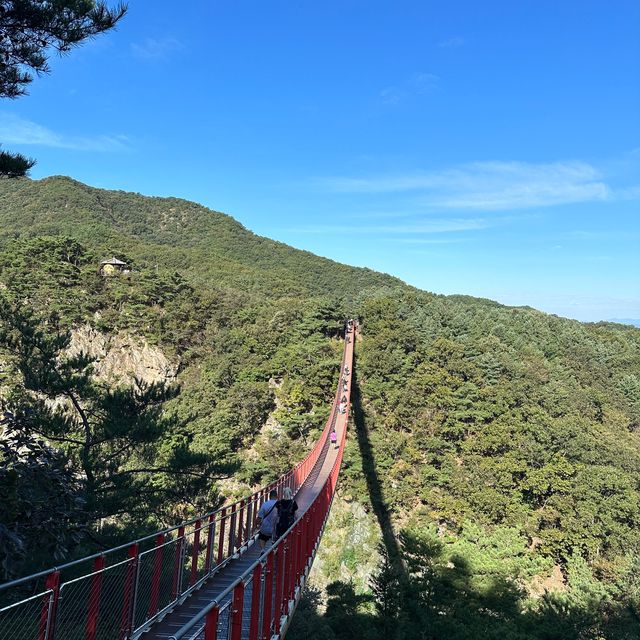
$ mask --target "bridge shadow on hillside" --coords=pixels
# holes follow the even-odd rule
[[[514,581],[506,577],[479,575],[464,557],[449,557],[441,541],[403,534],[403,550],[409,580],[403,586],[381,572],[373,584],[373,594],[357,594],[352,584],[338,581],[328,585],[326,610],[320,615],[320,592],[312,587],[307,589],[287,636],[287,640],[440,640],[593,640],[637,640],[640,636],[640,618],[638,610],[629,604],[615,603],[605,607],[587,598],[580,602],[572,601],[561,595],[548,595],[541,598],[536,609],[522,609],[523,590]]]
[[[377,470],[372,446],[357,375],[357,358],[354,353],[352,380],[352,415],[365,478],[369,496],[373,511],[377,519],[381,532],[383,545],[388,558],[399,579],[403,581],[407,579],[400,546],[392,524],[390,511],[384,498],[381,482]]]
[[[450,556],[443,542],[435,535],[406,532],[396,536],[377,470],[354,361],[352,388],[352,415],[369,497],[382,534],[382,561],[371,583],[372,594],[357,594],[352,583],[337,581],[326,586],[327,602],[323,612],[321,592],[312,586],[307,588],[287,635],[287,640],[457,640],[635,640],[640,639],[640,610],[628,604],[602,605],[596,602],[572,602],[563,595],[544,595],[534,609],[524,609],[522,603],[526,594],[510,576],[488,575],[473,568],[473,558]]]

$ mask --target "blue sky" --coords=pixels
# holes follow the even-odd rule
[[[52,74],[34,81],[28,97],[0,103],[0,143],[38,158],[33,178],[62,173],[96,186],[187,198],[230,214],[254,231],[336,260],[388,272],[428,291],[486,296],[508,304],[528,304],[545,311],[582,320],[640,317],[640,4],[634,0],[481,2],[246,0],[242,2],[189,0],[176,14],[175,1],[133,1],[117,32],[106,34],[61,59],[52,59]]]

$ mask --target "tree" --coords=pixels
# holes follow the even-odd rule
[[[403,605],[403,583],[402,576],[398,569],[398,561],[394,562],[390,559],[389,554],[385,546],[381,544],[378,549],[381,559],[377,573],[373,576],[370,584],[374,599],[375,608],[380,618],[383,632],[382,637],[391,638],[398,623],[398,619]]]
[[[8,403],[16,418],[30,434],[42,437],[65,452],[68,459],[79,471],[87,513],[91,522],[121,514],[144,520],[149,514],[161,511],[169,500],[182,504],[191,504],[194,496],[201,495],[208,485],[210,466],[208,456],[193,453],[189,446],[189,437],[178,421],[167,418],[164,411],[165,402],[177,395],[179,389],[161,384],[146,384],[138,380],[134,385],[110,388],[92,375],[92,359],[83,353],[69,354],[70,334],[61,327],[55,313],[41,320],[22,304],[11,304],[0,295],[0,345],[8,350],[23,384],[15,385]]]
[[[4,151],[0,151],[0,176],[5,176],[11,178],[16,177],[25,176],[28,172],[35,164],[35,160],[27,157],[19,153],[11,153]]]
[[[5,579],[15,576],[19,570],[24,570],[23,563],[28,562],[35,567],[39,560],[49,564],[52,557],[57,561],[64,557],[72,546],[78,542],[84,526],[83,502],[80,485],[62,452],[51,447],[43,440],[30,434],[14,420],[0,421],[4,429],[0,443],[0,493],[3,497],[3,507],[0,511],[0,578]]]
[[[113,28],[128,10],[122,3],[111,9],[105,3],[92,0],[57,0],[53,2],[42,2],[38,0],[0,0],[0,97],[15,98],[26,94],[27,86],[32,82],[34,74],[39,75],[49,72],[48,60],[51,50],[63,55],[88,39]],[[24,176],[36,162],[20,154],[0,152],[0,176],[12,177]]]

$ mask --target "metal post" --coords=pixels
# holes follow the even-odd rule
[[[235,502],[231,507],[229,530],[228,550],[227,554],[230,558],[233,554],[235,544],[235,540],[236,512],[236,507]]]
[[[258,640],[259,615],[261,595],[262,564],[258,563],[253,571],[252,580],[251,606],[250,621],[249,636],[248,640]]]
[[[176,600],[180,592],[182,577],[182,560],[184,544],[184,537],[185,529],[183,525],[178,528],[175,556],[174,559],[174,567],[172,583],[172,601]]]
[[[60,588],[60,574],[57,570],[47,576],[45,583],[45,589],[51,593],[46,593],[43,599],[41,611],[38,640],[51,640],[54,636],[55,620]]]
[[[290,591],[292,567],[292,559],[294,554],[292,534],[290,532],[285,541],[286,547],[286,553],[283,588],[281,603],[282,601],[281,609],[283,614],[286,614],[288,601],[290,597]]]
[[[304,574],[306,565],[308,548],[309,530],[308,512],[301,519],[301,529],[300,550],[299,575]]]
[[[224,537],[226,522],[226,507],[221,510],[220,527],[219,534],[218,549],[217,562],[219,565],[222,561],[224,552]]]
[[[265,587],[263,605],[263,614],[261,640],[268,640],[271,636],[272,614],[273,579],[274,557],[276,551],[268,553],[265,570]]]
[[[295,530],[296,541],[295,548],[296,550],[294,562],[295,569],[294,574],[294,579],[292,592],[292,596],[295,596],[295,589],[298,584],[302,572],[303,562],[303,545],[304,541],[303,537],[304,519],[299,520]]]
[[[253,510],[251,525],[251,530],[254,531],[256,526],[257,515],[259,510],[263,503],[263,491],[260,491],[255,498],[255,507]]]
[[[241,580],[235,587],[233,591],[233,596],[231,616],[230,625],[231,623],[231,640],[241,640],[242,632],[243,611],[244,595],[244,582]]]
[[[123,640],[129,636],[132,624],[133,606],[132,606],[135,596],[134,589],[139,549],[137,542],[129,546],[128,553],[129,562],[127,563],[123,595],[123,603],[121,617],[120,639]]]
[[[217,632],[219,613],[219,608],[217,605],[206,614],[205,623],[204,640],[217,640]]]
[[[317,500],[313,504],[312,521],[312,527],[311,544],[311,548],[310,553],[312,553],[315,545],[315,541],[317,536],[317,531],[318,513]]]
[[[305,514],[305,519],[306,523],[304,536],[305,544],[305,555],[304,562],[305,570],[311,556],[312,548],[312,536],[311,517],[309,513]]]
[[[157,613],[162,566],[162,562],[164,549],[162,545],[164,544],[164,534],[158,534],[155,541],[154,564],[151,587],[150,601],[147,616],[148,619],[153,617]]]
[[[246,528],[246,542],[250,541],[253,531],[253,519],[254,505],[256,500],[255,496],[250,498],[247,505]]]
[[[193,585],[197,579],[197,571],[198,559],[200,543],[200,536],[202,525],[201,521],[199,518],[195,523],[194,538],[192,551],[191,564],[191,571],[189,585]]]
[[[297,576],[296,572],[297,566],[298,547],[297,546],[298,539],[297,532],[297,526],[289,533],[290,547],[288,575],[288,580],[285,601],[285,603],[293,597],[294,591],[294,587]]]
[[[285,569],[287,552],[286,547],[286,538],[278,548],[278,553],[276,573],[275,606],[275,612],[274,629],[276,634],[279,633],[280,627],[280,619],[282,611],[283,591],[284,584],[283,581]]]
[[[259,503],[258,507],[255,512],[254,517],[254,527],[256,526],[256,522],[259,510],[266,501],[267,501],[268,497],[268,489],[264,488],[260,493],[259,499]]]
[[[105,556],[100,556],[94,560],[93,573],[90,590],[86,630],[86,640],[95,640],[96,636],[100,604],[100,598],[103,575],[103,570],[105,566]]]
[[[215,514],[210,514],[208,521],[207,548],[206,552],[205,565],[205,570],[206,574],[209,574],[211,570],[212,559],[213,553],[213,547],[215,540]]]
[[[242,547],[243,542],[244,538],[243,533],[243,520],[245,512],[245,501],[241,500],[240,504],[240,508],[238,514],[238,526],[235,546],[239,549]]]

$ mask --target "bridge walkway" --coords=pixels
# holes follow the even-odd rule
[[[177,631],[230,586],[250,567],[258,560],[261,554],[255,535],[240,551],[240,554],[233,558],[197,590],[187,597],[185,601],[177,606],[162,619],[153,623],[149,630],[139,636],[141,640],[170,640]],[[295,499],[298,505],[297,520],[305,513],[324,485],[334,465],[338,452],[327,438],[322,452],[312,472],[296,494]],[[335,427],[339,442],[343,441],[342,436],[346,426],[346,414],[335,413],[333,426]],[[246,606],[243,611],[243,630],[242,637],[246,637],[248,632],[250,611]],[[252,585],[250,583],[245,591],[245,597],[250,603]],[[226,599],[219,603],[222,610],[232,597],[230,592]],[[221,628],[217,637],[225,639],[227,629]]]

